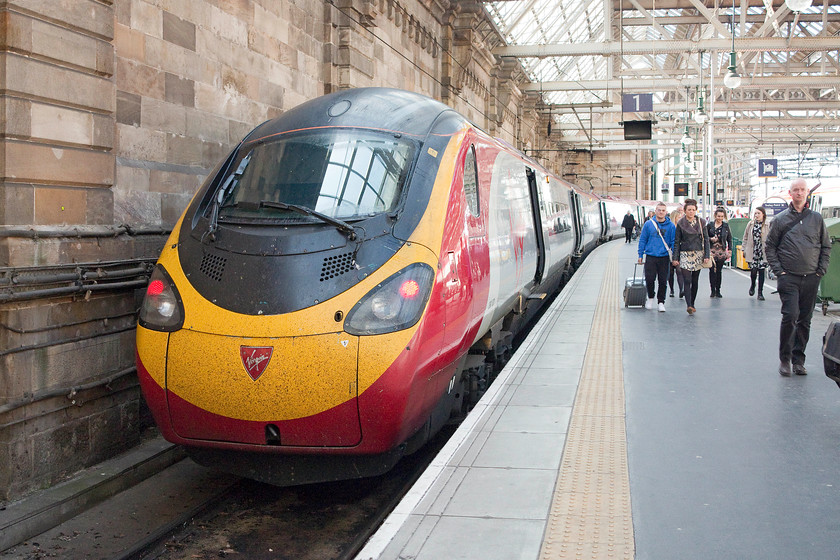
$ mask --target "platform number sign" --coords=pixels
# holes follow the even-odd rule
[[[758,178],[771,177],[777,177],[777,159],[759,159],[758,168]]]
[[[653,110],[652,105],[652,93],[648,93],[644,94],[622,94],[622,112],[649,112]]]

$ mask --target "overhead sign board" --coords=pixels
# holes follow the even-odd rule
[[[758,178],[771,177],[777,177],[777,159],[759,159],[758,168]]]
[[[674,193],[675,196],[688,196],[688,190],[689,184],[686,182],[675,182],[674,185],[675,192]]]
[[[622,94],[622,112],[649,112],[653,110],[652,97],[652,93],[648,93],[644,94]]]

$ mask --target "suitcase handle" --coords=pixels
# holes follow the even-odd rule
[[[636,273],[637,269],[637,268],[639,264],[637,261],[634,265],[634,269],[633,278],[636,279],[637,277]],[[641,278],[644,279],[644,276]]]

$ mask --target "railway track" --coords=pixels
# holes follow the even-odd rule
[[[276,487],[205,469],[186,459],[54,528],[0,553],[0,560],[37,560],[51,558],[141,560],[205,559],[231,557],[254,559],[341,560],[353,557],[422,472],[455,428],[445,428],[429,445],[403,460],[390,472],[375,478],[284,488]]]

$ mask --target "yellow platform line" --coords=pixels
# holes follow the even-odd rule
[[[544,560],[565,559],[624,559],[631,560],[635,554],[627,458],[620,313],[621,305],[621,285],[618,274],[618,248],[617,243],[608,256],[573,410],[540,558]]]

